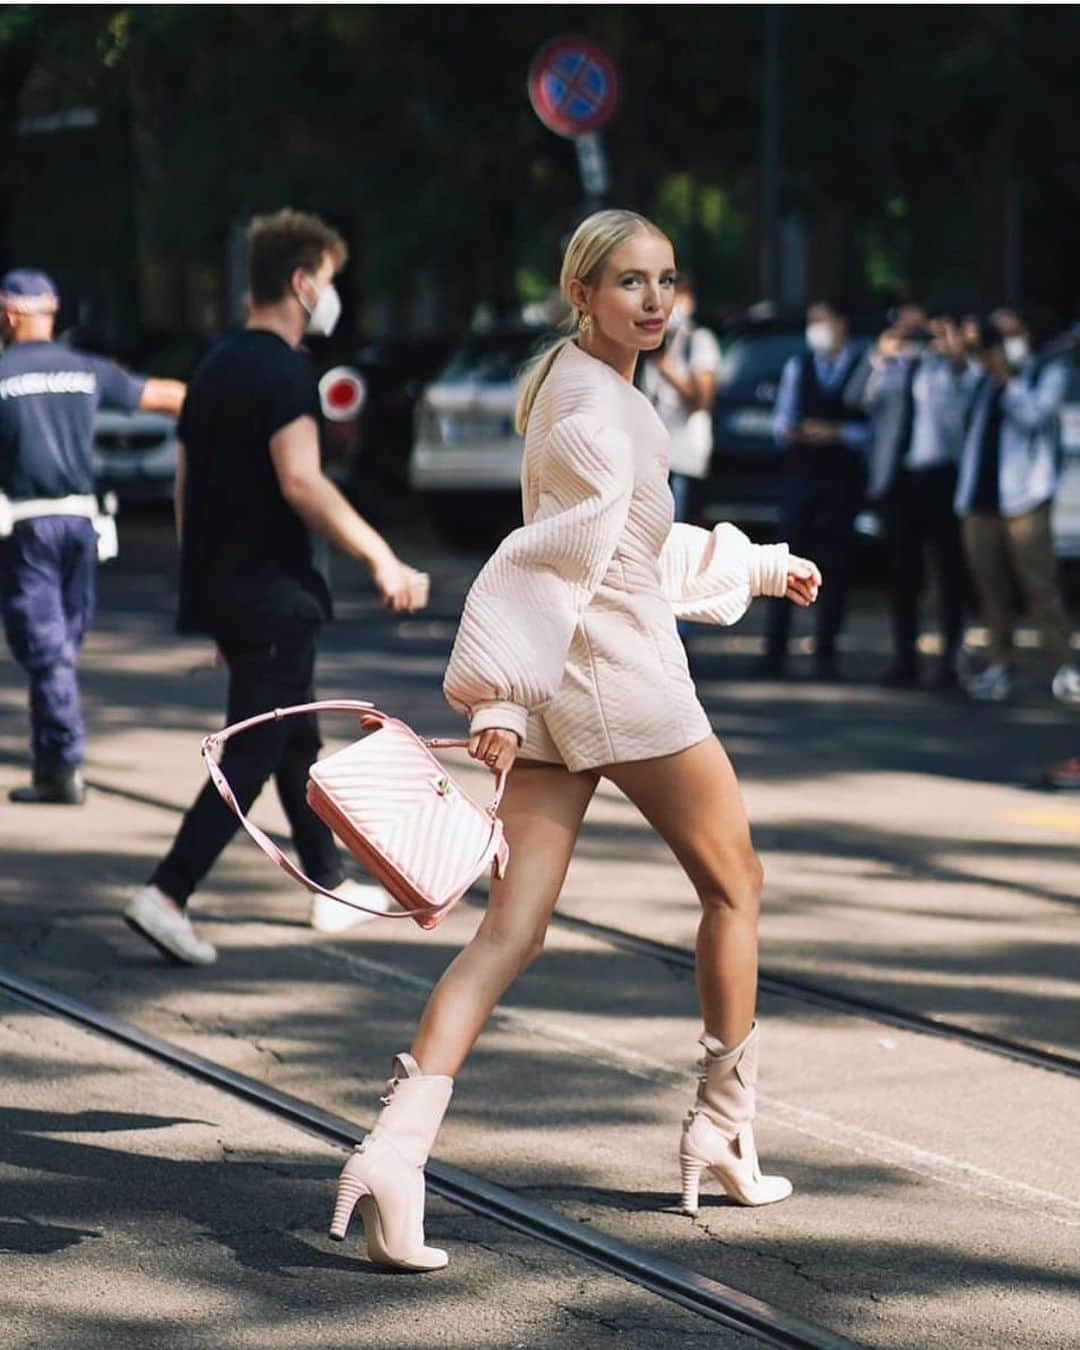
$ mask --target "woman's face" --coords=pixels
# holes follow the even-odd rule
[[[667,240],[648,233],[641,233],[624,242],[608,258],[598,281],[590,287],[575,281],[572,285],[571,298],[581,313],[589,315],[588,344],[591,350],[609,345],[636,352],[655,349],[662,343],[675,296],[676,269],[672,246]]]

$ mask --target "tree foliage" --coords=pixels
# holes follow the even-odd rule
[[[527,65],[540,44],[560,31],[585,31],[613,51],[624,79],[623,107],[606,135],[618,200],[659,214],[715,299],[752,299],[757,285],[753,254],[758,219],[763,6],[511,6],[237,5],[45,6],[0,7],[0,65],[10,139],[16,104],[35,67],[73,69],[103,106],[129,109],[141,199],[159,249],[178,260],[218,260],[232,220],[288,201],[332,214],[357,244],[361,285],[388,292],[418,277],[463,296],[508,304],[519,281],[552,274],[559,239],[580,209],[573,148],[541,127],[524,97]],[[1014,282],[1026,293],[1068,309],[1080,303],[1080,266],[1071,259],[1080,96],[1073,72],[1080,43],[1080,17],[1072,6],[783,6],[782,97],[783,209],[802,214],[834,247],[813,257],[815,281],[860,290],[885,285],[970,295],[1001,284],[1003,250],[1017,253]]]

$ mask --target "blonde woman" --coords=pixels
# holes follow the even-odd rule
[[[695,1213],[701,1172],[709,1170],[742,1205],[768,1204],[791,1194],[788,1180],[760,1173],[752,1130],[757,1069],[757,924],[762,875],[734,771],[697,699],[675,624],[677,616],[730,625],[758,594],[812,604],[821,580],[815,564],[791,556],[786,545],[756,546],[729,524],[706,530],[672,522],[666,431],[650,403],[632,384],[637,356],[662,342],[676,289],[673,245],[654,224],[629,211],[608,210],[585,219],[567,246],[560,283],[575,316],[574,332],[542,357],[524,379],[516,420],[525,440],[522,480],[525,525],[505,538],[469,591],[443,687],[452,706],[470,717],[470,754],[495,773],[512,768],[501,811],[512,856],[506,879],[493,881],[487,911],[474,937],[445,972],[428,1002],[410,1053],[398,1055],[378,1123],[342,1171],[331,1234],[342,1237],[355,1204],[361,1207],[369,1255],[379,1263],[421,1271],[444,1266],[448,1256],[423,1242],[424,1167],[449,1101],[454,1078],[503,992],[540,953],[587,806],[602,776],[619,787],[667,842],[697,890],[702,910],[697,939],[697,986],[703,1022],[704,1072],[680,1140],[684,1209]]]

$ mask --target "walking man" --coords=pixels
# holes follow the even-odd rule
[[[249,233],[251,302],[245,328],[210,351],[194,376],[179,429],[181,453],[176,500],[181,549],[179,631],[212,636],[228,668],[227,721],[232,723],[277,707],[313,701],[316,639],[321,624],[332,616],[327,582],[314,565],[309,528],[368,566],[386,606],[397,612],[419,607],[421,575],[401,562],[385,540],[356,512],[320,468],[318,431],[319,397],[311,362],[297,350],[305,333],[330,335],[341,310],[333,279],[347,258],[343,239],[318,217],[287,210],[253,220]],[[305,803],[306,776],[321,746],[316,718],[310,715],[268,723],[228,741],[221,765],[245,813],[272,775],[304,870],[319,884],[367,905],[392,903],[381,889],[345,880],[334,837]],[[198,937],[185,911],[189,898],[238,829],[238,820],[208,781],[183,820],[172,847],[124,913],[129,925],[177,961],[206,965],[217,958],[213,945]],[[309,919],[320,931],[337,931],[366,916],[336,901],[314,896]]]
[[[93,419],[98,406],[179,414],[186,388],[178,381],[132,376],[110,361],[73,351],[52,340],[60,296],[53,281],[43,272],[16,268],[0,280],[0,323],[6,348],[0,359],[0,610],[11,655],[28,674],[33,781],[8,793],[14,803],[82,804],[86,736],[77,675],[78,653],[94,614],[98,539],[95,521],[99,515],[91,462]]]
[[[818,604],[814,673],[821,680],[838,679],[836,640],[843,623],[856,515],[863,495],[865,450],[868,433],[865,413],[847,403],[847,393],[857,369],[860,354],[850,335],[850,314],[846,305],[834,299],[817,301],[807,309],[806,351],[789,359],[782,373],[773,422],[774,440],[788,451],[778,536],[788,539],[793,553],[818,558],[825,581]],[[768,679],[785,676],[791,605],[774,600],[769,606],[765,657],[757,672]]]

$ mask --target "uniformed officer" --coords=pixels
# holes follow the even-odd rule
[[[179,414],[186,390],[182,382],[133,376],[109,361],[75,352],[52,340],[59,298],[55,283],[41,271],[15,269],[0,279],[0,325],[6,349],[0,357],[0,612],[10,650],[29,678],[33,783],[8,793],[15,802],[81,804],[85,794],[81,767],[85,757],[85,734],[77,678],[77,656],[94,611],[98,508],[91,466],[92,424],[98,406]]]

